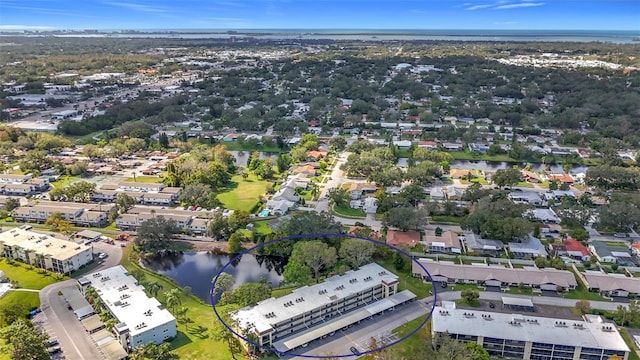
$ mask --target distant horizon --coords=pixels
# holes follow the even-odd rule
[[[132,27],[112,28],[45,28],[36,26],[32,27],[18,28],[10,28],[11,25],[0,26],[0,31],[40,31],[44,32],[49,31],[237,31],[321,31],[368,31],[400,31],[404,32],[411,31],[417,31],[421,32],[432,31],[468,31],[466,32],[481,31],[514,32],[524,32],[528,31],[535,32],[548,32],[552,31],[565,32],[633,32],[640,33],[640,29],[581,29],[543,28],[537,29],[533,28],[525,29],[468,28],[375,28],[371,27],[353,28],[323,28],[319,27],[313,28],[282,27],[246,28],[213,27],[157,28],[136,28]]]
[[[50,30],[177,29],[349,29],[440,30],[537,30],[640,31],[640,1],[634,0],[380,0],[196,0],[167,1],[147,0],[53,0],[3,0],[0,4],[2,19],[0,30],[11,31]]]

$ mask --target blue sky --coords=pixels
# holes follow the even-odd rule
[[[618,30],[640,30],[640,0],[395,0],[0,0],[0,29],[180,29],[195,28],[218,29],[401,29],[535,29]]]

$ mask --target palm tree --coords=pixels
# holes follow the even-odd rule
[[[155,282],[150,282],[147,286],[147,291],[152,295],[155,297],[157,297],[157,295],[160,289],[162,289],[162,287],[159,283]]]
[[[165,295],[165,300],[167,307],[171,308],[173,311],[175,314],[177,305],[181,304],[181,300],[179,296],[179,291],[176,287],[164,293],[166,294]]]
[[[44,268],[44,264],[43,263],[44,259],[44,255],[39,253],[38,252],[35,256],[35,262],[37,267],[40,268]]]
[[[24,251],[25,255],[25,262],[30,265],[31,265],[31,260],[29,255],[35,251],[27,249]]]
[[[72,269],[73,265],[73,262],[71,260],[67,260],[65,263],[67,266],[69,271],[67,272],[69,272],[69,276],[71,276]]]
[[[188,333],[188,324],[189,320],[186,315],[188,308],[186,307],[182,307],[178,310],[177,314],[180,318],[181,317],[185,324],[185,328]]]

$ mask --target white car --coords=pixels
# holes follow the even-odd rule
[[[99,259],[105,259],[108,255],[105,253],[100,253],[98,256]]]

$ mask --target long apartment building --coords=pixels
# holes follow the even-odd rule
[[[148,183],[124,182],[117,184],[107,184],[103,185],[98,189],[94,190],[91,196],[92,201],[97,202],[114,202],[119,194],[123,193],[135,199],[137,203],[145,205],[155,205],[168,206],[173,205],[182,192],[182,188],[178,187],[167,187],[160,183]]]
[[[179,208],[169,209],[162,209],[144,206],[134,206],[125,214],[121,214],[116,220],[116,228],[123,230],[137,230],[143,222],[151,218],[162,216],[167,219],[173,219],[179,229],[183,230],[187,233],[201,235],[207,232],[209,221],[214,215],[216,211],[223,211],[223,216],[229,216],[233,211],[218,209],[220,210],[202,211],[184,210]]]
[[[486,349],[491,357],[510,359],[539,360],[606,360],[617,354],[621,359],[627,360],[630,350],[614,324],[605,323],[600,316],[587,315],[585,321],[527,316],[515,314],[488,312],[454,308],[456,303],[448,303],[441,307],[436,307],[432,315],[432,335],[441,334],[463,342],[474,342]]]
[[[454,283],[475,284],[488,287],[498,287],[505,288],[523,285],[531,288],[550,291],[568,291],[576,288],[577,283],[573,273],[569,271],[546,268],[541,269],[532,267],[520,268],[508,268],[502,265],[486,265],[482,264],[468,265],[454,264],[453,262],[437,261],[420,258],[419,263],[428,271],[429,275],[416,263],[412,261],[412,273],[414,277],[446,283]]]
[[[109,210],[115,205],[111,204],[94,204],[67,202],[47,201],[39,201],[26,206],[22,206],[13,210],[12,217],[17,221],[26,222],[43,223],[54,213],[59,212],[63,218],[77,226],[100,227],[107,224]]]
[[[21,175],[19,174],[0,174],[0,194],[11,196],[26,196],[35,194],[40,192],[45,191],[49,188],[49,183],[47,179],[37,178],[33,178],[32,174]]]
[[[317,285],[300,287],[284,297],[267,299],[254,306],[241,309],[232,315],[237,322],[240,331],[253,333],[261,345],[272,347],[280,353],[284,353],[358,322],[368,319],[384,311],[414,300],[416,296],[408,290],[398,292],[398,277],[373,262],[363,266],[357,270],[348,272],[341,276],[334,276]]]
[[[16,228],[0,233],[0,245],[1,255],[8,258],[19,260],[32,265],[50,270],[57,273],[66,273],[77,270],[84,265],[90,262],[93,258],[92,251],[92,247],[82,244],[78,244],[74,242],[57,238],[28,230],[26,226],[25,228]]]
[[[111,313],[118,321],[114,328],[117,339],[125,350],[130,351],[135,348],[150,343],[160,344],[171,339],[176,336],[176,319],[168,310],[164,309],[157,299],[148,297],[143,288],[134,277],[130,276],[125,268],[119,265],[77,279],[84,293],[87,287],[92,286]]]

